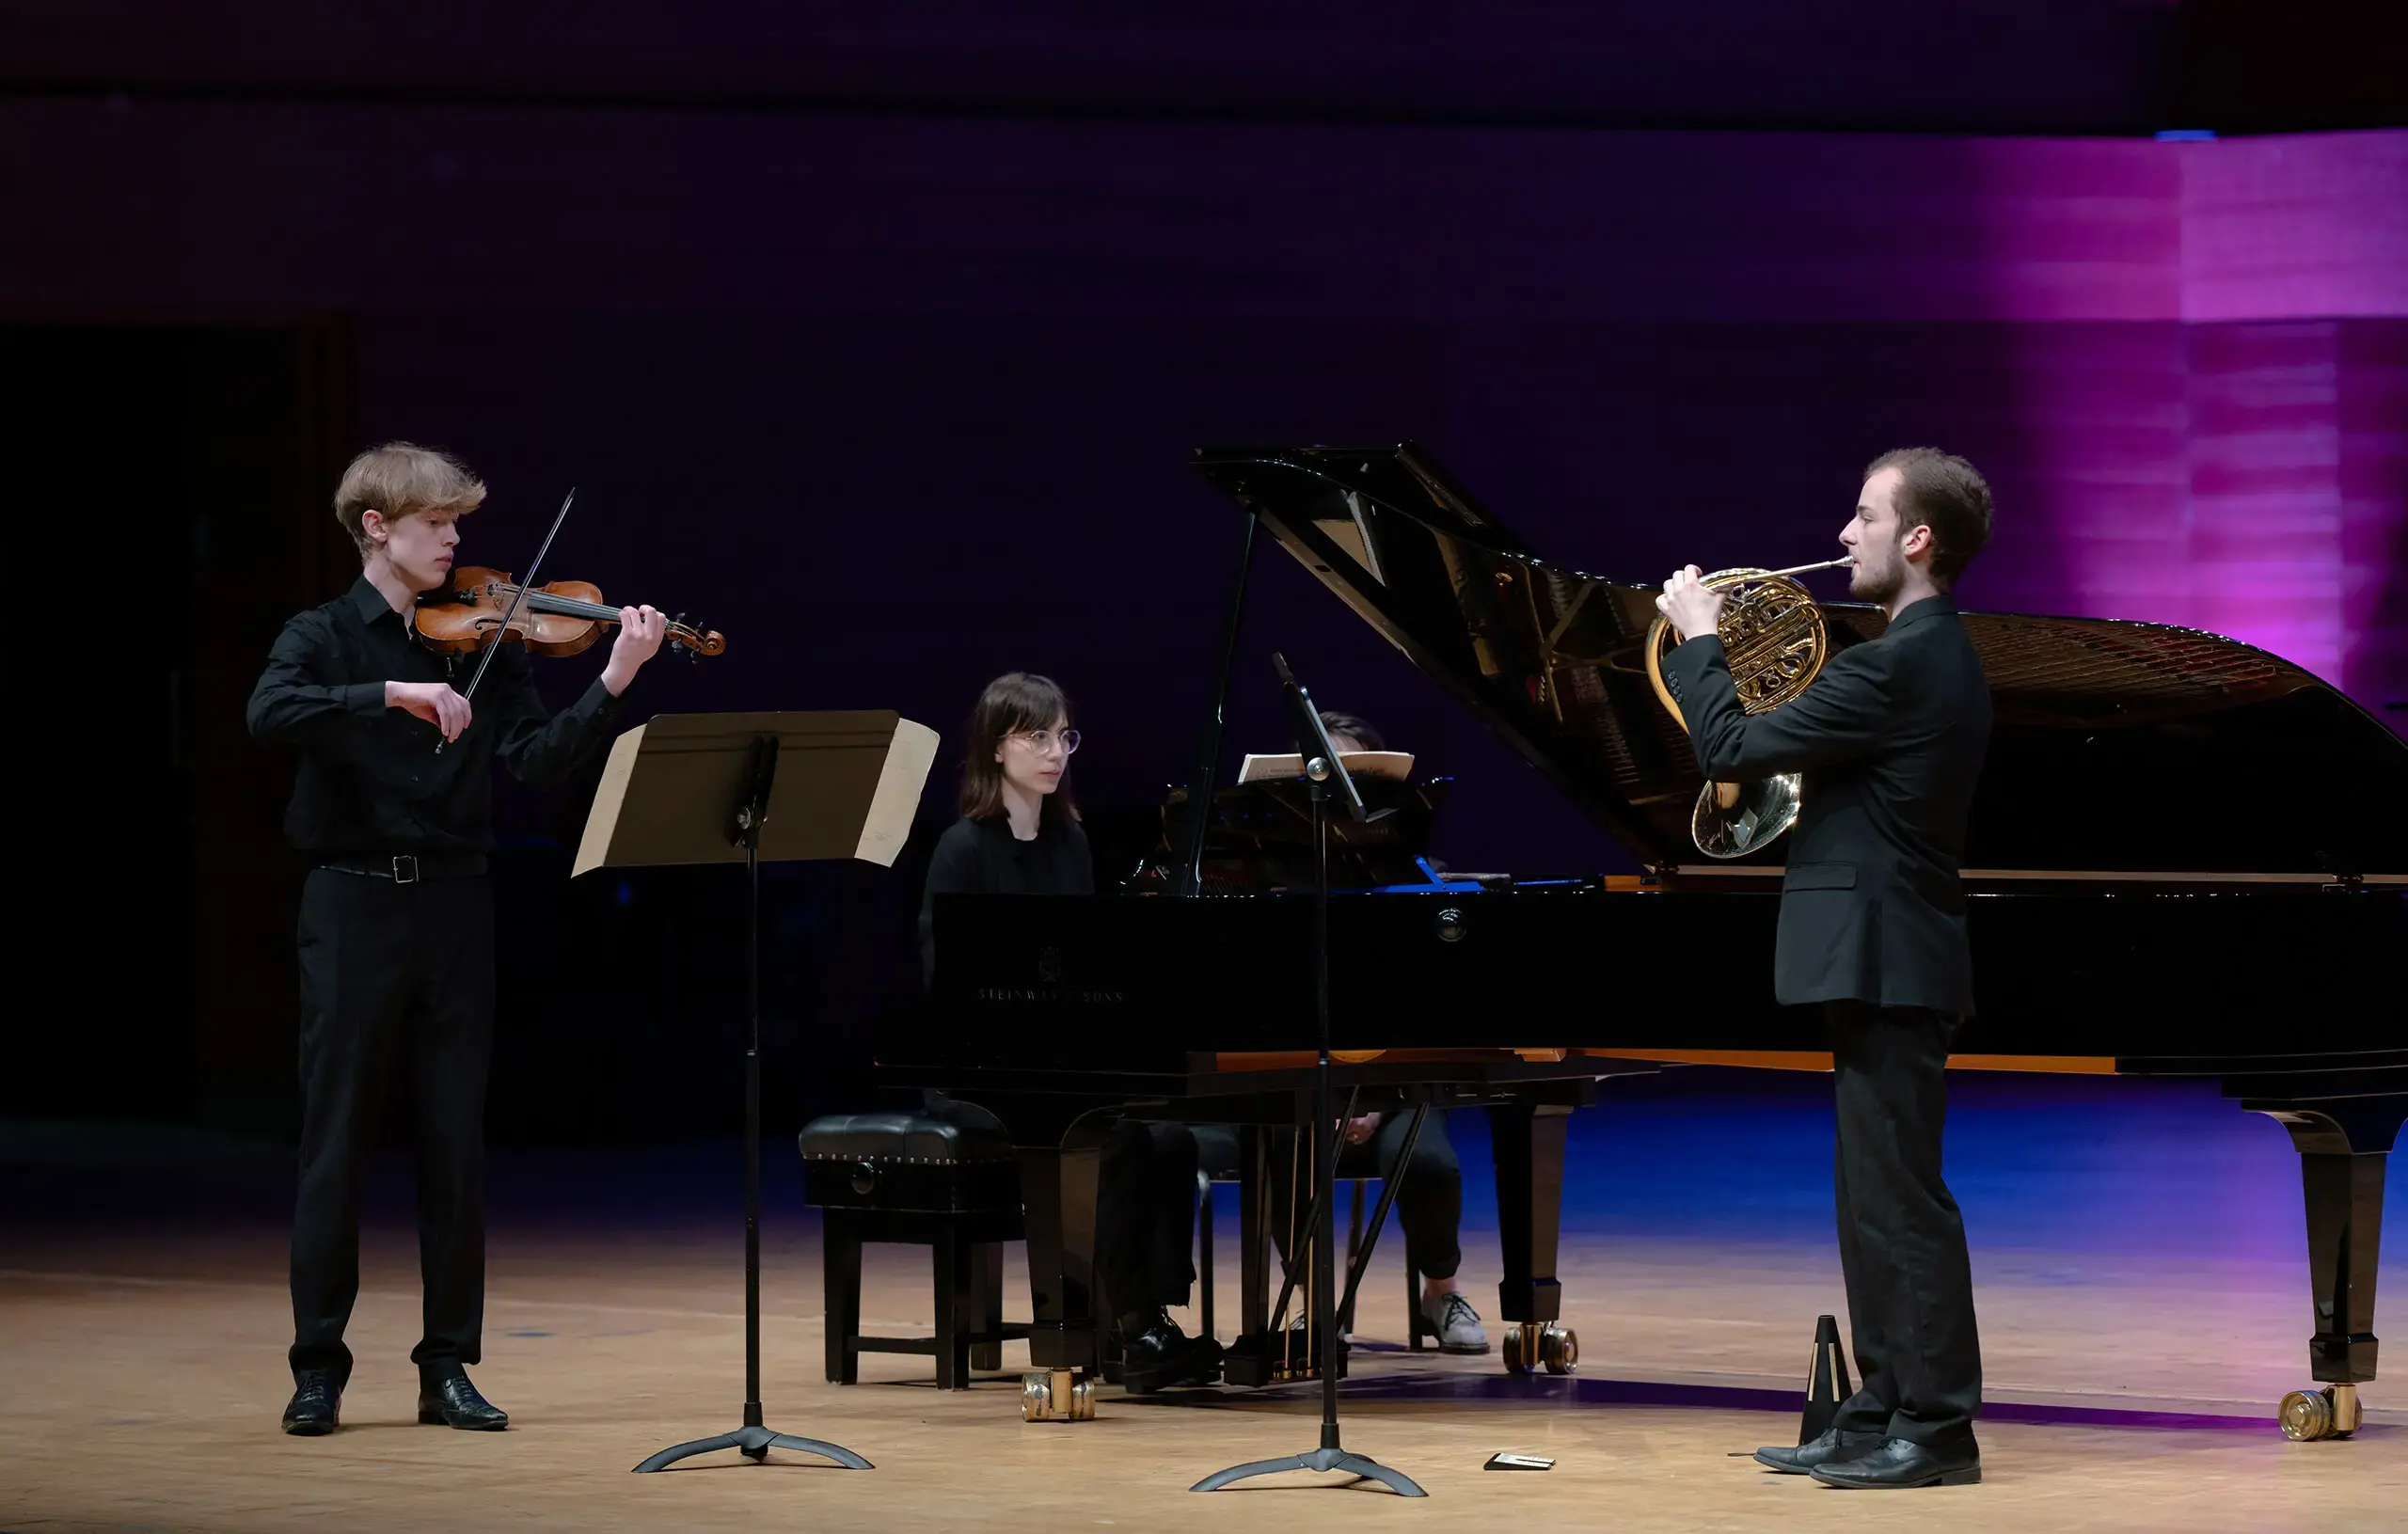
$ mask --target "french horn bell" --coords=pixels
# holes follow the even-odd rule
[[[1745,566],[1704,575],[1703,584],[1726,595],[1717,628],[1744,713],[1758,715],[1798,697],[1819,672],[1830,651],[1822,611],[1796,576],[1853,563],[1852,556],[1775,571]],[[1738,859],[1769,844],[1794,826],[1801,805],[1801,775],[1791,771],[1738,783],[1706,782],[1692,811],[1692,839],[1702,853],[1716,859]],[[1663,680],[1662,660],[1683,637],[1660,615],[1648,631],[1643,648],[1645,670],[1659,702],[1686,730],[1685,716]]]

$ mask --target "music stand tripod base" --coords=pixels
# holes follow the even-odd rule
[[[1212,1492],[1253,1477],[1304,1470],[1342,1473],[1378,1481],[1402,1496],[1421,1497],[1429,1494],[1409,1478],[1369,1458],[1339,1448],[1323,1448],[1306,1453],[1249,1463],[1213,1473],[1190,1489],[1196,1492]]]
[[[774,1447],[823,1456],[848,1469],[872,1469],[873,1463],[850,1450],[831,1443],[773,1431],[754,1421],[737,1431],[662,1449],[633,1468],[636,1473],[657,1472],[683,1460],[732,1447],[755,1463],[765,1462],[768,1450]]]

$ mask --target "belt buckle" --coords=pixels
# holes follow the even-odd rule
[[[420,878],[419,863],[415,855],[394,855],[391,860],[391,877],[396,885],[405,885],[417,882]]]

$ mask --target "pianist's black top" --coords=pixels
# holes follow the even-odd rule
[[[932,982],[934,972],[933,915],[936,896],[949,894],[1006,894],[1086,895],[1094,894],[1093,867],[1087,840],[1077,820],[1063,814],[1041,815],[1038,836],[1024,843],[1013,835],[1007,815],[999,814],[983,819],[960,818],[942,835],[932,857],[919,921],[925,974]]]
[[[472,723],[438,754],[436,727],[384,702],[385,683],[448,681],[464,689],[476,663],[473,656],[453,661],[427,651],[377,588],[362,577],[342,597],[292,618],[277,639],[247,706],[248,730],[261,743],[299,746],[304,754],[285,826],[292,843],[305,851],[333,854],[482,852],[493,845],[491,767],[497,756],[520,779],[543,787],[563,777],[608,735],[620,703],[596,679],[570,709],[549,717],[535,690],[531,661],[522,647],[505,646],[494,657],[472,701]]]

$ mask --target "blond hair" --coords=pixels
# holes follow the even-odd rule
[[[445,452],[398,441],[370,449],[356,456],[346,468],[334,497],[335,517],[356,544],[364,561],[376,548],[364,529],[364,514],[373,509],[389,524],[420,511],[446,510],[464,514],[476,509],[485,498],[485,487],[466,466]]]

